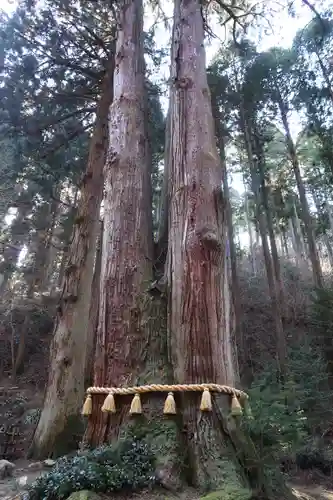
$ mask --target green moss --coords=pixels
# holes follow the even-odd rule
[[[96,494],[96,493],[86,490],[85,490],[77,492],[73,493],[72,493],[68,499],[69,500],[101,500],[101,496]]]
[[[201,497],[201,500],[249,500],[251,497],[251,490],[247,489],[240,486],[235,486],[234,484],[230,484],[226,483],[223,489],[218,490],[211,493],[205,496]]]
[[[130,422],[126,432],[126,438],[143,440],[151,450],[154,455],[156,462],[156,469],[171,469],[175,471],[175,476],[179,474],[179,471],[184,471],[185,454],[179,441],[179,433],[177,423],[174,419],[168,419],[161,415],[157,415],[156,412],[152,412],[151,416],[147,415],[143,415]],[[158,404],[160,414],[160,405]]]

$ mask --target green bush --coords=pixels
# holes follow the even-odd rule
[[[274,460],[289,454],[295,454],[297,450],[316,430],[320,430],[332,418],[331,404],[332,394],[328,387],[327,378],[326,364],[318,349],[311,345],[298,345],[290,349],[289,356],[288,370],[283,385],[279,379],[277,366],[267,366],[255,380],[248,391],[250,398],[253,419],[246,422],[253,439],[261,449],[261,454],[263,461],[270,457]]]
[[[89,490],[97,492],[111,492],[136,490],[153,485],[155,481],[154,464],[154,459],[147,445],[140,441],[120,441],[116,446],[101,447],[70,458],[66,457],[59,459],[53,469],[47,474],[37,479],[31,486],[29,490],[29,500],[45,500],[66,499],[72,492],[83,490]]]
[[[330,447],[320,438],[312,438],[305,443],[300,449],[296,451],[295,459],[295,463],[298,468],[303,470],[312,469],[317,469],[325,475],[329,476],[332,474],[333,466],[333,452],[332,447]]]

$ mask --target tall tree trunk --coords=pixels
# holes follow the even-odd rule
[[[240,352],[242,356],[241,363],[239,364],[244,364],[243,362],[246,358],[246,344],[244,340],[244,335],[242,329],[242,318],[241,293],[237,268],[237,256],[235,244],[235,239],[232,215],[232,209],[230,199],[230,191],[228,181],[225,147],[222,124],[222,117],[215,99],[212,99],[213,116],[215,117],[215,128],[217,136],[217,145],[220,153],[220,157],[222,173],[223,192],[225,205],[225,212],[227,227],[228,241],[228,245],[230,256],[231,278],[232,297],[234,310],[235,334],[236,343],[239,343]]]
[[[258,167],[259,169],[261,199],[266,216],[267,225],[269,237],[272,260],[277,292],[277,296],[280,303],[279,306],[281,312],[282,320],[285,315],[286,311],[283,286],[281,273],[281,269],[279,257],[277,249],[276,241],[275,237],[273,219],[269,202],[269,196],[268,189],[263,169],[263,165],[260,165],[260,158]],[[286,358],[286,345],[282,348],[284,352],[283,357]],[[285,335],[282,337],[285,338]]]
[[[288,237],[287,232],[284,227],[282,230],[281,228],[281,243],[283,250],[284,255],[288,260],[290,257],[289,252]]]
[[[279,104],[278,102],[286,139],[286,143],[293,168],[302,208],[302,215],[307,237],[309,249],[309,255],[312,266],[313,280],[316,287],[322,288],[323,284],[321,267],[317,251],[313,227],[304,184],[301,175],[299,161],[294,143],[291,135],[285,105],[280,97]]]
[[[241,115],[241,126],[244,136],[244,141],[248,157],[252,184],[252,190],[256,199],[256,218],[262,242],[265,265],[274,320],[276,328],[276,353],[281,375],[285,374],[287,358],[286,345],[286,340],[283,326],[281,306],[275,276],[274,269],[268,245],[266,233],[266,222],[261,210],[260,179],[256,171],[256,167],[254,159],[250,123],[246,117],[243,105],[242,104],[240,109]]]
[[[168,283],[171,288],[169,299],[169,331],[174,372],[178,383],[200,383],[205,381],[235,385],[236,376],[231,344],[230,319],[227,315],[230,310],[230,304],[225,303],[223,291],[229,288],[226,255],[227,227],[224,218],[224,205],[221,187],[222,183],[222,171],[216,147],[209,90],[206,77],[203,22],[199,0],[175,0],[174,35],[171,70],[172,88],[171,124],[170,219],[168,255]],[[212,446],[218,445],[206,418],[197,419],[199,399],[186,400],[183,416],[188,434],[191,438],[191,460],[194,484],[198,486],[211,482],[211,477],[216,473],[217,455],[221,450],[219,446],[214,452],[214,460],[207,461],[204,451],[213,451]]]
[[[68,439],[73,445],[73,433],[80,427],[81,417],[77,417],[81,410],[84,388],[89,311],[95,254],[99,223],[99,216],[103,185],[103,170],[108,140],[108,114],[113,95],[113,56],[111,56],[103,84],[101,97],[98,106],[94,133],[91,142],[87,169],[82,184],[82,192],[74,227],[68,262],[65,272],[62,295],[51,348],[51,364],[48,383],[42,413],[34,437],[30,454],[37,458],[59,453],[58,445],[64,445]]]
[[[297,211],[295,200],[293,203],[293,213],[291,221],[292,225],[292,229],[294,244],[295,248],[300,259],[304,263],[308,263],[308,261],[303,234],[300,222]]]
[[[253,238],[253,232],[250,219],[249,213],[249,209],[248,194],[246,190],[245,193],[245,219],[248,230],[249,238],[250,252],[252,271],[255,276],[257,273],[257,266],[256,257]],[[245,187],[245,182],[244,185]]]
[[[286,370],[287,356],[286,339],[283,326],[281,304],[279,293],[279,289],[276,283],[276,280],[273,261],[270,252],[267,237],[267,220],[261,210],[261,203],[259,191],[258,181],[255,177],[255,172],[253,175],[253,189],[256,194],[257,199],[256,208],[256,216],[260,233],[262,244],[266,273],[268,284],[272,307],[273,316],[275,321],[276,333],[276,352],[280,371],[283,376]]]
[[[224,215],[224,202],[221,188],[222,182],[222,170],[215,142],[210,96],[206,77],[204,39],[204,26],[200,0],[175,0],[174,33],[171,72],[172,87],[171,120],[170,206],[168,257],[169,311],[169,331],[173,364],[177,382],[184,383],[212,381],[220,383],[234,385],[237,378],[231,342],[230,321],[230,294],[224,295],[229,288],[226,254],[227,227]],[[187,433],[193,484],[200,486],[217,487],[224,481],[222,470],[228,470],[229,480],[240,481],[236,469],[230,461],[229,444],[234,444],[242,431],[226,420],[228,402],[223,396],[215,398],[212,414],[198,415],[199,402],[197,397],[183,397],[183,418]],[[260,474],[256,478],[258,490],[268,497],[263,478]]]
[[[116,65],[114,79],[114,99],[110,112],[110,142],[108,160],[105,170],[106,190],[104,205],[104,228],[102,252],[99,317],[94,368],[94,386],[121,386],[169,382],[168,357],[166,342],[166,311],[162,309],[166,301],[152,298],[147,291],[153,280],[153,244],[151,198],[151,159],[149,154],[146,125],[146,101],[144,84],[143,15],[142,0],[124,0],[120,7],[116,54]],[[110,417],[100,412],[103,398],[96,397],[85,438],[88,444],[96,446],[124,435],[132,423],[128,418],[128,400],[122,401],[120,411]],[[140,422],[140,426],[147,426],[146,439],[154,434],[160,436],[158,440],[160,447],[158,453],[163,461],[163,467],[173,466],[172,457],[179,445],[174,421],[162,422],[161,401],[156,414],[153,399],[147,398],[149,403]],[[167,430],[165,437],[168,442],[165,449],[162,444],[162,435]],[[180,472],[174,469],[172,474],[176,477]]]

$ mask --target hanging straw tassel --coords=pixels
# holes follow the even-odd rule
[[[138,414],[142,414],[142,408],[140,396],[138,393],[136,393],[133,398],[130,409],[129,413],[132,415]]]
[[[92,414],[92,399],[91,394],[88,394],[84,403],[82,410],[82,415],[84,416],[88,416]]]
[[[103,405],[101,409],[102,412],[115,413],[116,413],[116,410],[114,396],[112,392],[110,392],[105,399]]]
[[[244,412],[247,418],[251,420],[253,420],[253,414],[252,416],[251,406],[250,406],[248,398],[244,398],[243,405]]]
[[[203,411],[212,411],[212,405],[211,394],[208,388],[205,388],[202,394],[201,402],[200,406],[200,410]]]
[[[169,392],[167,397],[165,401],[164,408],[164,414],[169,415],[175,415],[176,413],[176,406],[173,394],[172,392]]]
[[[236,395],[234,393],[232,397],[231,408],[231,415],[234,416],[241,416],[243,412],[242,409],[242,408]]]

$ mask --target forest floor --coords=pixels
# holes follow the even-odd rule
[[[2,480],[0,480],[0,500],[24,500],[24,492],[27,486],[33,482],[37,478],[49,470],[48,468],[42,468],[39,470],[32,470],[31,466],[34,465],[32,461],[27,461],[21,460],[15,463],[16,467],[13,477]],[[121,495],[101,496],[106,499],[121,500],[138,500],[142,499],[149,500],[193,500],[201,498],[196,491],[190,489],[177,495],[174,495],[167,491],[145,492],[124,497]],[[290,486],[293,490],[295,495],[301,500],[333,500],[333,489],[330,489],[325,486],[318,485],[300,484],[298,480],[296,483],[291,483]]]

